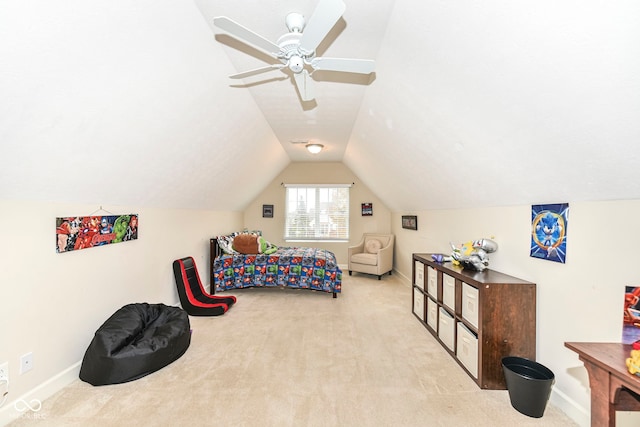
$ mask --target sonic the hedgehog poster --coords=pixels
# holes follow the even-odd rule
[[[569,203],[563,203],[561,204],[532,205],[531,216],[532,220],[531,237],[531,257],[543,259],[563,263],[565,263],[566,257],[567,230],[569,211]]]

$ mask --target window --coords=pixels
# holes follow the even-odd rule
[[[286,184],[286,203],[285,240],[294,241],[317,241],[321,240],[342,241],[349,241],[349,185],[340,185],[336,184],[326,185],[296,185]]]

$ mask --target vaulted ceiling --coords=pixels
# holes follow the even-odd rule
[[[227,84],[237,86],[237,91],[249,91],[292,161],[304,161],[315,160],[297,141],[310,141],[325,145],[322,161],[342,161],[350,137],[367,88],[376,75],[315,71],[312,76],[316,99],[308,102],[301,101],[289,70],[277,70],[247,78],[243,81],[223,79]],[[273,42],[288,31],[284,21],[289,12],[302,13],[308,22],[319,0],[291,0],[266,2],[225,0],[221,1],[195,0],[209,26],[237,73],[265,66],[278,61],[254,48],[238,41],[213,25],[213,17],[226,16]],[[323,41],[317,50],[317,56],[366,59],[375,59],[382,43],[394,0],[380,0],[375,3],[375,8],[369,1],[346,1],[346,11]],[[341,0],[327,0],[331,4]]]
[[[194,0],[139,0],[132,2],[69,0],[3,0],[0,4],[0,198],[230,210],[241,210],[291,161],[342,161],[394,211],[574,201],[640,198],[640,43],[640,3],[630,0],[612,2],[555,0],[538,2],[401,0],[345,0],[346,12],[319,47],[318,55],[376,60],[376,73],[370,76],[314,72],[315,102],[302,102],[288,74],[278,70],[241,80],[230,80],[227,76],[269,64],[269,58],[211,25],[213,16],[227,16],[273,41],[286,32],[284,18],[291,10],[310,16],[319,0]],[[308,140],[324,144],[326,149],[315,157],[291,140]]]

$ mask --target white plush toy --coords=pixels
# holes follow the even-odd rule
[[[499,248],[495,241],[488,239],[479,239],[481,240],[470,241],[463,244],[458,247],[454,246],[451,242],[452,252],[451,259],[452,257],[454,264],[462,265],[463,268],[472,269],[479,271],[483,271],[489,265],[488,254],[494,252]]]

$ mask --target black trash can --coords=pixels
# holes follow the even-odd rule
[[[525,358],[511,356],[502,358],[502,365],[511,403],[514,408],[523,414],[531,417],[538,418],[542,417],[548,401],[553,383],[555,378],[553,372],[546,367],[538,363]]]

